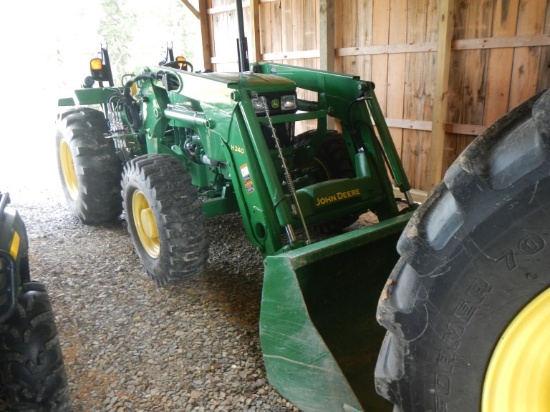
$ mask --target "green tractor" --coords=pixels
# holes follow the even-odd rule
[[[70,410],[68,387],[61,348],[57,335],[55,319],[46,288],[42,283],[31,281],[28,254],[28,242],[26,228],[17,210],[9,206],[10,200],[9,193],[0,193],[0,410],[58,412]]]
[[[249,241],[263,255],[265,267],[259,328],[264,361],[270,384],[303,411],[388,411],[393,407],[376,392],[397,405],[395,411],[502,411],[496,400],[514,386],[494,382],[490,376],[500,376],[508,366],[506,359],[496,361],[496,372],[485,375],[497,343],[511,321],[529,304],[540,299],[549,310],[550,298],[544,293],[550,282],[544,250],[548,240],[548,183],[549,94],[537,96],[498,122],[459,158],[431,198],[418,209],[409,194],[410,187],[374,92],[374,83],[352,76],[273,63],[247,63],[245,50],[240,52],[240,73],[193,72],[192,63],[167,53],[167,59],[156,66],[144,67],[124,77],[122,86],[114,86],[106,48],[91,63],[91,75],[72,96],[58,100],[64,110],[57,119],[57,150],[60,173],[69,206],[83,223],[92,224],[113,220],[123,212],[135,250],[150,277],[161,286],[181,282],[202,273],[208,259],[205,218],[239,212]],[[377,216],[377,223],[352,230],[348,227],[367,211]],[[540,395],[546,387],[531,378],[532,389]],[[330,119],[337,121],[339,131],[329,129]],[[316,99],[301,98],[303,89]],[[526,397],[514,391],[520,403]],[[538,341],[544,347],[546,333]]]
[[[238,212],[242,215],[247,238],[266,259],[260,326],[263,353],[270,382],[299,407],[311,410],[345,404],[359,410],[374,389],[372,370],[383,334],[374,317],[377,297],[397,259],[395,244],[416,205],[408,199],[409,186],[374,93],[374,84],[351,76],[275,64],[255,63],[251,71],[232,73],[195,73],[182,57],[155,67],[145,67],[127,78],[121,88],[111,85],[107,50],[102,48],[102,57],[91,61],[92,79],[109,85],[76,89],[73,97],[60,99],[61,106],[77,106],[58,115],[57,150],[64,191],[70,207],[82,222],[90,224],[115,220],[123,211],[135,250],[151,278],[161,286],[180,282],[202,273],[209,251],[204,229],[206,217]],[[374,212],[380,223],[354,231],[344,231],[361,213]],[[297,97],[297,88],[313,91],[318,95],[318,101],[305,101]],[[328,116],[339,120],[342,132],[327,129]],[[339,394],[328,404],[320,395],[329,389]],[[317,381],[318,391],[302,391],[302,384]],[[372,356],[364,357],[364,342],[371,346]],[[368,275],[356,273],[357,264],[368,269]],[[403,200],[394,196],[394,187],[401,188]],[[364,290],[373,296],[365,300]],[[367,320],[360,328],[351,327]]]

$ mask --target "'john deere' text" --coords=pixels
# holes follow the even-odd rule
[[[338,192],[332,195],[321,197],[317,197],[315,205],[317,207],[327,205],[336,202],[344,200],[355,197],[359,197],[361,195],[359,189],[353,189],[351,190],[342,192]]]

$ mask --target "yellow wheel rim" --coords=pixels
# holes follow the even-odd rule
[[[482,412],[550,412],[550,288],[527,305],[512,322],[501,337],[492,356],[485,379],[482,398]]]
[[[77,176],[75,171],[73,159],[69,144],[66,141],[62,140],[59,149],[59,155],[63,177],[64,179],[65,185],[70,196],[74,200],[76,200],[78,196],[78,183]]]
[[[160,244],[158,236],[158,231],[152,210],[144,194],[141,191],[137,190],[132,194],[132,215],[136,230],[141,244],[146,253],[153,258],[157,258],[160,251]]]

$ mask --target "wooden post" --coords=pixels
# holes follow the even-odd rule
[[[430,145],[430,151],[427,168],[427,180],[428,191],[432,192],[443,176],[443,165],[445,137],[445,128],[447,109],[447,102],[449,82],[449,72],[451,60],[451,44],[453,32],[454,0],[440,0],[438,3],[438,15],[439,21],[438,32],[434,103],[432,118],[432,131]]]
[[[320,5],[320,26],[319,30],[320,36],[319,42],[320,48],[320,70],[334,71],[335,65],[335,35],[334,37],[335,28],[334,15],[335,11],[334,0],[320,0],[319,7]]]
[[[210,19],[208,13],[208,7],[207,0],[199,0],[199,9],[201,32],[202,43],[203,53],[203,64],[205,70],[212,70],[213,68],[211,61],[212,54],[212,50],[210,36]]]

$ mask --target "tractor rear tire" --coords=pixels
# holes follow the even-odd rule
[[[375,373],[377,392],[395,405],[394,411],[498,412],[519,411],[539,412],[550,410],[547,384],[550,377],[550,250],[550,91],[529,100],[499,120],[473,142],[448,170],[443,181],[413,216],[398,242],[398,250],[401,256],[380,297],[377,318],[388,331],[382,346]]]
[[[10,411],[70,411],[69,391],[60,343],[58,339],[54,316],[45,286],[36,282],[29,282],[22,285],[22,292],[18,299],[18,303],[14,314],[4,323],[0,325],[0,383]]]
[[[71,211],[83,224],[94,224],[116,220],[121,213],[122,207],[120,196],[120,179],[122,167],[112,140],[105,137],[108,130],[106,121],[102,112],[91,108],[78,108],[60,114],[57,121],[56,149],[58,167],[64,194]]]
[[[206,264],[208,256],[208,245],[205,229],[205,219],[200,201],[197,196],[197,191],[184,167],[174,156],[155,154],[141,156],[130,160],[124,167],[122,183],[122,196],[127,225],[135,250],[150,277],[160,286],[180,283],[194,277],[202,272]]]

